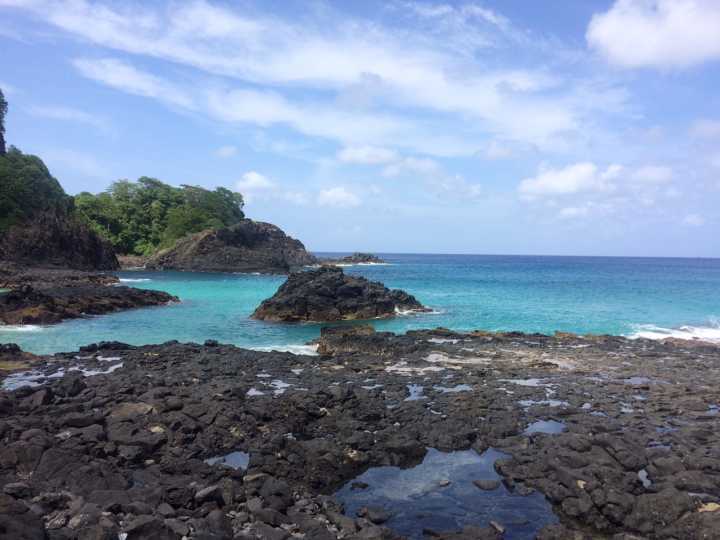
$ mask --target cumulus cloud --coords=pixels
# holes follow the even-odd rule
[[[236,189],[244,195],[246,194],[250,195],[266,191],[276,189],[276,184],[265,176],[255,171],[248,171],[242,175],[241,179],[236,184]]]
[[[543,170],[536,176],[523,179],[519,186],[519,192],[523,195],[529,197],[566,195],[587,192],[609,191],[613,188],[610,181],[617,177],[621,170],[620,165],[612,165],[601,171],[593,162],[583,162],[556,169],[550,168]]]
[[[290,190],[286,189],[275,181],[256,171],[248,171],[242,175],[241,179],[236,182],[235,187],[243,196],[247,202],[251,202],[262,200],[284,201],[296,205],[306,205],[309,201],[307,194],[299,191]]]
[[[587,30],[586,37],[588,44],[611,63],[625,68],[685,68],[706,62],[720,60],[720,3],[716,0],[617,0],[607,12],[594,15]]]
[[[384,177],[391,178],[407,174],[428,176],[429,175],[438,175],[441,171],[441,167],[435,160],[427,158],[409,157],[399,157],[396,161],[384,167],[382,174]]]
[[[324,206],[342,208],[358,207],[362,202],[359,196],[342,186],[338,186],[325,189],[320,191],[318,196],[317,201],[320,206]]]
[[[396,152],[390,149],[364,145],[366,146],[347,147],[338,152],[337,156],[340,161],[348,163],[369,164],[383,164],[397,160],[398,156]]]
[[[222,158],[228,158],[237,155],[238,151],[237,147],[230,145],[225,145],[220,147],[215,151],[215,155]]]

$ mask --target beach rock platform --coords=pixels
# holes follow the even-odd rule
[[[456,333],[441,329],[396,335],[365,330],[326,332],[320,341],[324,350],[336,352],[318,357],[246,350],[210,341],[203,344],[168,343],[142,347],[107,342],[36,360],[31,370],[5,377],[0,395],[0,538],[253,539],[407,538],[406,522],[411,521],[419,532],[410,538],[467,539],[489,538],[590,539],[712,539],[720,528],[720,417],[719,413],[720,347],[694,342],[665,342],[598,336]],[[455,489],[459,497],[452,513],[398,515],[392,508],[370,503],[350,513],[353,496],[372,489],[370,472],[399,473],[442,459],[442,453],[464,459],[475,454],[489,456],[500,484],[481,474],[427,476],[391,495],[410,505]],[[469,499],[489,496],[488,517],[473,523],[464,520],[478,508],[463,507],[463,492]],[[541,523],[532,519],[530,502],[549,508]]]
[[[373,282],[361,277],[346,275],[340,267],[326,266],[315,270],[293,273],[272,297],[262,302],[251,316],[256,319],[271,321],[294,322],[310,321],[327,322],[346,320],[358,320],[393,317],[399,312],[408,311],[429,311],[413,296],[401,290],[390,290],[381,283]]]
[[[273,224],[244,219],[237,224],[224,228],[207,230],[181,239],[171,248],[159,252],[144,262],[147,269],[217,272],[234,272],[249,273],[286,274],[295,269],[316,263],[317,259],[306,250],[302,242],[288,236],[278,227]]]
[[[0,293],[0,322],[7,325],[44,324],[53,324],[64,320],[108,313],[135,308],[162,305],[178,300],[178,298],[161,291],[148,290],[122,286],[91,285],[60,286],[35,288],[31,285],[24,285],[7,292]]]

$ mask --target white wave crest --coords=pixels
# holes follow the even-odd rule
[[[700,341],[720,344],[720,321],[716,319],[711,319],[707,326],[698,326],[686,325],[675,328],[667,328],[649,324],[635,326],[635,331],[627,336],[633,339],[641,338],[659,340],[670,338]]]
[[[4,325],[0,324],[0,332],[31,332],[40,331],[44,329],[44,327],[39,325]]]
[[[120,278],[119,281],[122,282],[127,283],[131,283],[148,282],[153,280],[149,278],[148,278]]]
[[[309,345],[287,344],[282,345],[277,345],[253,347],[247,347],[250,349],[265,352],[288,352],[299,355],[304,355],[317,356],[318,345]]]

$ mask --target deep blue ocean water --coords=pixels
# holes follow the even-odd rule
[[[651,337],[678,336],[720,340],[720,259],[625,258],[581,257],[436,255],[384,255],[389,265],[347,267],[344,271],[384,282],[388,287],[405,289],[435,312],[371,322],[379,330],[401,331],[441,326],[458,330],[510,330],[551,333],[557,330],[584,333],[605,333]],[[266,323],[248,319],[261,300],[272,295],[285,278],[278,276],[167,272],[125,271],[118,274],[128,285],[165,290],[182,298],[181,304],[136,310],[62,323],[51,327],[0,327],[0,342],[16,342],[25,349],[39,354],[75,350],[81,345],[104,340],[115,340],[135,344],[158,343],[172,339],[201,342],[208,339],[254,348],[295,348],[318,336],[321,325]]]

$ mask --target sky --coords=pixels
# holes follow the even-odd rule
[[[720,2],[716,0],[513,0],[470,2],[388,1],[180,1],[0,0],[0,86],[8,99],[7,140],[23,151],[41,156],[69,193],[104,191],[116,179],[151,176],[173,185],[225,186],[245,195],[247,217],[277,224],[314,251],[334,251],[720,257]]]

